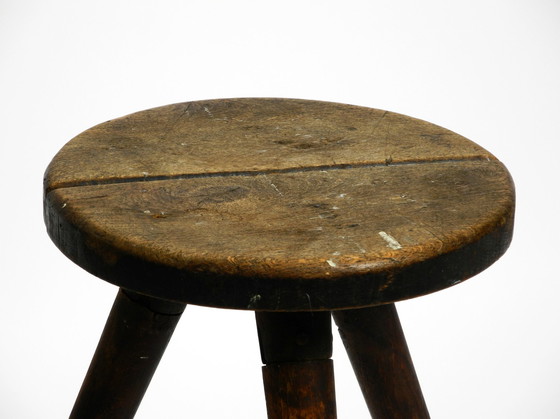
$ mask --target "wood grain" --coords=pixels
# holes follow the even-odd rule
[[[354,106],[313,101],[274,99],[233,99],[183,103],[152,109],[109,121],[89,129],[68,143],[52,162],[47,172],[45,186],[48,190],[68,185],[179,176],[183,175],[271,170],[339,165],[465,159],[495,159],[492,155],[474,143],[448,130],[426,122],[390,112]]]
[[[303,362],[266,365],[263,369],[263,380],[265,391],[268,419],[337,419],[333,364],[331,360],[316,360]]]
[[[333,312],[333,316],[339,329],[340,334],[372,417],[376,419],[429,419],[429,415],[408,348],[394,304],[388,304],[379,306],[352,310],[341,310]]]
[[[120,290],[117,296],[95,353],[70,416],[71,419],[133,418],[185,307],[184,305],[148,299],[142,296]]]
[[[324,310],[369,306],[425,294],[453,285],[483,270],[504,253],[511,239],[514,203],[514,187],[506,168],[485,150],[465,138],[437,126],[405,116],[379,110],[320,102],[274,99],[239,99],[178,104],[137,113],[96,126],[70,141],[53,160],[45,175],[45,219],[50,236],[64,253],[90,272],[118,285],[161,298],[204,305],[257,310]]]

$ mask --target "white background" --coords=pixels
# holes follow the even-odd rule
[[[64,1],[0,0],[1,201],[0,418],[63,418],[69,414],[117,289],[79,269],[60,253],[46,235],[42,218],[42,174],[52,156],[72,137],[95,124],[142,109],[177,102],[225,97],[269,96],[327,100],[391,110],[424,119],[460,133],[491,151],[508,166],[516,183],[518,203],[514,241],[508,253],[488,270],[466,283],[426,297],[397,304],[426,399],[434,419],[556,419],[560,417],[560,371],[559,244],[558,141],[560,133],[560,4],[558,0],[292,1]],[[188,306],[138,412],[137,418],[258,418],[266,415],[253,313]],[[340,341],[335,334],[335,355],[338,408],[341,419],[369,417]]]

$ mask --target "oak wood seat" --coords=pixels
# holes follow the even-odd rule
[[[65,254],[90,272],[121,287],[175,301],[221,307],[261,310],[323,310],[370,306],[417,296],[451,286],[483,270],[503,253],[511,239],[513,188],[508,172],[494,156],[465,138],[432,124],[393,113],[353,106],[298,100],[248,99],[184,103],[153,109],[103,123],[77,136],[62,149],[48,168],[45,179],[45,218],[50,236]]]
[[[120,287],[130,300],[161,314],[176,316],[175,307],[191,304],[258,311],[258,324],[275,332],[283,327],[269,321],[266,312],[333,312],[340,328],[359,309],[390,310],[391,303],[433,292],[456,284],[484,270],[504,253],[510,243],[513,227],[514,187],[507,169],[488,151],[459,135],[435,125],[395,113],[354,106],[313,101],[278,99],[232,99],[181,103],[143,111],[97,125],[74,138],[61,149],[47,169],[44,182],[44,215],[49,235],[64,254],[91,273]],[[393,344],[406,347],[404,339],[391,337]],[[396,313],[389,312],[388,317],[398,322]],[[267,344],[261,341],[263,356]]]

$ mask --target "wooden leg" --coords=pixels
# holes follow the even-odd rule
[[[120,290],[111,311],[93,358],[70,416],[75,419],[112,418],[133,418],[161,358],[186,305],[159,300]]]
[[[263,378],[269,419],[336,419],[336,408],[333,366],[331,359],[332,353],[332,340],[330,312],[282,313],[258,312],[256,314],[262,360],[267,365],[263,367]]]
[[[429,419],[429,415],[418,381],[394,303],[370,308],[336,311],[333,315],[358,380],[371,415],[376,419]]]

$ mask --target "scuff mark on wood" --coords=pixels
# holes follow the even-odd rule
[[[387,242],[388,247],[389,247],[394,250],[398,250],[402,248],[401,244],[393,237],[387,233],[381,230],[378,234]]]

